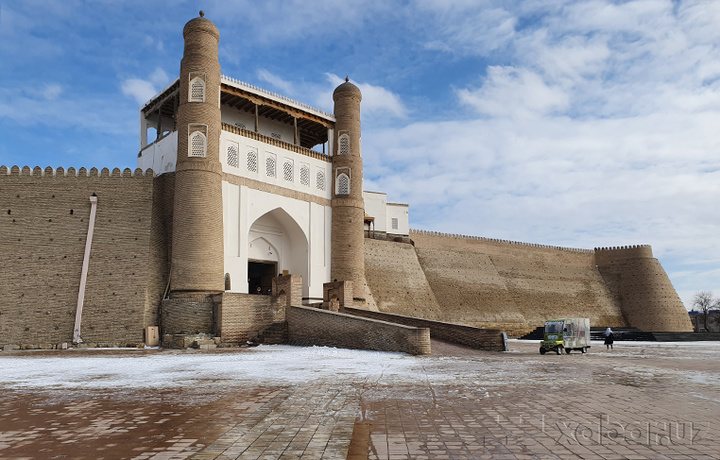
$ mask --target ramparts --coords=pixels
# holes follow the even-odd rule
[[[363,317],[419,328],[428,328],[430,332],[430,337],[478,349],[493,351],[508,351],[503,331],[491,329],[484,329],[411,317],[367,310],[344,307],[341,312]]]
[[[685,308],[675,289],[662,266],[653,256],[651,246],[628,246],[609,248],[595,248],[595,259],[598,269],[609,289],[620,304],[628,325],[649,332],[692,332],[692,324]]]
[[[516,336],[543,324],[548,317],[585,316],[590,318],[591,323],[618,327],[626,325],[619,305],[595,267],[593,250],[531,244],[484,238],[411,230],[410,237],[414,242],[419,264],[441,309],[436,320],[492,329],[505,330],[510,336]]]
[[[504,330],[514,337],[535,328],[551,317],[589,317],[592,325],[616,327],[632,326],[648,332],[692,330],[686,311],[667,275],[648,245],[601,248],[591,250],[532,244],[470,236],[411,230],[409,235],[415,247],[406,244],[371,240],[366,241],[366,276],[380,311],[472,326]]]
[[[171,178],[154,179],[152,171],[108,169],[19,168],[2,166],[0,170],[0,259],[3,269],[0,273],[0,289],[5,297],[0,307],[0,345],[49,348],[72,342],[76,308],[91,205],[89,197],[94,194],[98,200],[94,235],[90,257],[80,335],[85,343],[109,346],[143,342],[143,327],[158,324],[157,312],[165,285],[167,246],[162,206],[153,206],[154,198]]]
[[[290,343],[298,344],[385,351],[403,352],[416,355],[430,354],[430,334],[428,329],[412,327],[366,318],[309,307],[292,306],[287,308],[288,333]]]

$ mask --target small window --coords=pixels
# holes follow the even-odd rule
[[[206,157],[207,153],[207,126],[203,125],[188,125],[188,157]]]
[[[274,157],[270,156],[266,158],[266,176],[269,177],[276,177],[276,162]]]
[[[300,176],[300,183],[305,186],[309,186],[310,182],[310,169],[308,165],[303,164],[301,167]]]
[[[253,150],[251,150],[247,152],[247,167],[248,171],[252,172],[257,173],[258,169],[258,155],[257,151]]]
[[[318,170],[316,176],[316,188],[319,190],[324,191],[325,189],[325,175],[323,171],[322,170]]]
[[[392,230],[398,230],[398,218],[391,218],[391,226]]]
[[[349,195],[350,191],[350,180],[349,176],[344,173],[337,176],[336,183],[336,195]]]
[[[237,168],[239,164],[239,148],[237,143],[229,142],[227,149],[227,162],[228,166]]]
[[[204,74],[196,72],[191,72],[190,75],[188,102],[205,102],[205,93],[206,87],[205,82],[205,78]]]
[[[339,136],[338,147],[338,154],[341,155],[348,155],[350,152],[350,140],[348,135],[347,134],[343,134]]]
[[[294,179],[294,175],[293,166],[292,162],[288,161],[286,161],[283,165],[283,176],[285,181],[287,181],[292,182]]]

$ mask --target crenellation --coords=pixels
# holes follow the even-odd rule
[[[361,304],[386,319],[398,314],[434,321],[425,324],[483,347],[501,342],[501,332],[464,329],[461,325],[504,330],[515,337],[541,324],[549,317],[589,317],[593,325],[638,327],[650,331],[690,331],[689,320],[675,289],[648,244],[583,249],[425,230],[409,230],[409,236],[385,233],[381,239],[364,238],[364,225],[379,216],[364,213],[360,117],[361,91],[348,80],[334,91],[334,115],[219,74],[217,27],[203,16],[190,20],[183,31],[185,46],[178,80],[141,109],[141,132],[172,126],[174,139],[149,144],[144,133],[140,144],[154,149],[148,157],[141,155],[136,170],[115,168],[0,166],[0,196],[7,204],[0,212],[0,253],[3,257],[0,288],[12,302],[0,304],[0,346],[48,347],[71,342],[90,218],[94,214],[94,235],[90,249],[81,334],[85,347],[141,342],[146,326],[159,326],[164,343],[184,346],[186,339],[173,334],[208,334],[235,345],[258,339],[273,343],[287,342],[288,334],[318,344],[333,334],[331,344],[392,350],[405,340],[405,350],[430,351],[427,329],[411,329],[294,306],[317,299],[317,287],[335,278],[348,287],[346,303]],[[235,104],[222,99],[247,95],[250,105],[263,101],[284,114],[282,122],[272,115],[259,114],[254,123],[243,115],[242,128],[222,122],[222,108]],[[306,164],[242,154],[236,134],[253,139],[255,154],[262,144],[305,155]],[[310,193],[311,159],[317,159],[318,188],[327,195]],[[309,191],[283,188],[282,183],[304,179]],[[222,168],[231,165],[249,173],[241,179]],[[271,119],[279,132],[260,129],[261,120]],[[288,329],[288,314],[300,318],[294,331]],[[256,287],[261,293],[271,286],[270,295],[254,295]],[[313,129],[297,127],[301,119]],[[312,150],[312,146],[323,145],[323,153]],[[163,170],[157,177],[149,165]]]
[[[424,236],[429,236],[439,238],[443,238],[473,242],[482,242],[515,246],[536,248],[541,249],[558,250],[571,252],[590,253],[595,251],[591,249],[573,248],[557,246],[529,243],[502,239],[456,234],[452,234],[433,231],[410,229],[410,238],[414,234]]]

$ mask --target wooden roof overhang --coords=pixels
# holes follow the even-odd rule
[[[141,108],[141,112],[147,117],[152,114],[159,112],[162,117],[170,118],[174,119],[177,111],[179,87],[179,79],[177,79],[160,93]]]
[[[328,129],[335,127],[333,122],[320,116],[313,114],[253,92],[222,83],[221,88],[221,104],[255,115],[256,106],[258,117],[280,122],[293,126],[297,119],[298,144],[303,147],[310,148],[328,141]]]

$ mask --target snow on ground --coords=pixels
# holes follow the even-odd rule
[[[73,351],[56,356],[35,356],[31,353],[11,356],[0,356],[0,388],[24,389],[35,388],[75,388],[96,389],[127,388],[145,388],[183,386],[193,382],[201,382],[209,379],[231,385],[254,384],[271,380],[281,383],[298,383],[335,376],[381,376],[390,368],[395,376],[411,376],[418,366],[417,361],[405,354],[339,349],[323,347],[298,347],[275,345],[244,349],[236,353],[214,353],[162,351],[138,354],[132,351],[117,351],[117,354],[80,355],[72,356]]]
[[[97,354],[90,350],[58,352],[0,354],[0,389],[143,389],[185,387],[189,385],[220,384],[225,387],[257,386],[272,381],[278,384],[298,384],[316,381],[351,381],[369,385],[403,385],[421,381],[436,383],[461,383],[476,388],[498,385],[554,384],[556,372],[579,359],[656,358],[675,358],[720,361],[720,342],[694,342],[672,343],[650,342],[616,342],[614,351],[607,351],[601,341],[593,341],[591,351],[585,355],[542,356],[534,351],[538,341],[509,340],[510,353],[494,353],[480,352],[476,355],[462,356],[410,356],[406,354],[330,348],[326,347],[262,346],[229,352],[206,352],[178,350],[98,350]],[[720,384],[720,372],[677,372],[666,368],[662,374]],[[589,383],[598,377],[588,370],[583,378]],[[638,370],[628,368],[626,372],[637,374]]]

